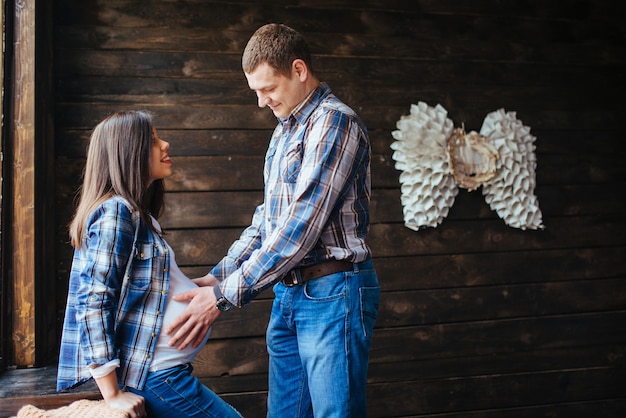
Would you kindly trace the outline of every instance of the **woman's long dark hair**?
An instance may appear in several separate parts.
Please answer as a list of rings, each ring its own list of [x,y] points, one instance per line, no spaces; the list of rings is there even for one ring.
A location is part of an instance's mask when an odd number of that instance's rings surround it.
[[[76,249],[81,246],[88,216],[100,203],[112,196],[117,195],[124,197],[140,214],[149,227],[152,228],[152,223],[149,218],[150,214],[158,218],[162,211],[164,202],[164,185],[162,179],[153,181],[149,186],[152,145],[154,141],[152,115],[146,111],[126,111],[112,114],[98,124],[91,135],[81,189],[79,203],[69,229],[71,243]]]

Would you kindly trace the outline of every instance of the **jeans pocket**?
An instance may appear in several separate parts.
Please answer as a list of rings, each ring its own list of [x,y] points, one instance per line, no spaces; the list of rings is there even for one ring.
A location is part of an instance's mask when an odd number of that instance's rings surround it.
[[[361,321],[365,337],[371,342],[374,327],[378,314],[380,295],[380,287],[363,287],[359,289],[360,291],[360,307]]]
[[[307,299],[320,302],[329,301],[345,297],[346,291],[346,274],[343,272],[338,272],[309,281],[304,284],[304,293]]]

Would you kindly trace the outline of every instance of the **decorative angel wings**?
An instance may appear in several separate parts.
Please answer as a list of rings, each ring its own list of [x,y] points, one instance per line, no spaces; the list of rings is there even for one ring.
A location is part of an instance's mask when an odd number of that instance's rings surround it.
[[[473,131],[466,135],[464,128],[454,129],[453,123],[447,116],[447,111],[439,104],[434,108],[422,102],[411,105],[410,115],[402,116],[397,123],[398,130],[391,132],[395,142],[391,144],[396,169],[400,170],[401,196],[406,227],[417,231],[420,227],[435,227],[443,221],[453,204],[460,186],[471,191],[481,186],[486,201],[509,226],[522,229],[543,229],[541,212],[534,191],[536,183],[535,176],[536,161],[534,142],[536,138],[530,134],[530,128],[523,125],[514,112],[506,112],[500,109],[487,115],[479,133]]]

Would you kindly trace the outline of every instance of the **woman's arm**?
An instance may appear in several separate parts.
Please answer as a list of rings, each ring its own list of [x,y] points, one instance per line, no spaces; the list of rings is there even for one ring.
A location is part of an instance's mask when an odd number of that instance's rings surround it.
[[[78,277],[80,281],[77,291],[76,319],[81,337],[81,348],[87,366],[92,367],[100,366],[116,358],[115,324],[119,301],[119,296],[127,263],[133,251],[134,231],[132,213],[123,203],[110,200],[97,209],[89,219],[86,229],[86,237]]]
[[[118,385],[115,369],[106,375],[98,378],[94,378],[106,403],[110,408],[126,412],[130,418],[142,418],[147,416],[145,408],[144,398],[131,392],[125,392],[120,389]]]

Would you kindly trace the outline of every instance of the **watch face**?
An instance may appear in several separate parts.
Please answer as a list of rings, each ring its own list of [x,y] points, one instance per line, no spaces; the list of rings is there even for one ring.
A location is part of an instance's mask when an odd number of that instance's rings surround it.
[[[233,306],[228,300],[223,297],[218,300],[216,305],[218,309],[222,311],[226,311],[232,308]]]

